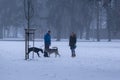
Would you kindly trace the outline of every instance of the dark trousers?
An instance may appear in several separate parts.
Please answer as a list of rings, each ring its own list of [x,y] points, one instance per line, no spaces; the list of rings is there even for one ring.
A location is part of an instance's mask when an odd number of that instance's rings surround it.
[[[75,51],[76,46],[70,46],[71,52],[72,53],[71,57],[75,57],[76,56]]]
[[[46,51],[49,50],[49,45],[47,44],[45,44],[45,49]]]
[[[45,49],[44,53],[44,57],[49,57],[48,54],[48,52],[47,52],[49,49],[49,45],[47,44],[46,43],[44,49]]]

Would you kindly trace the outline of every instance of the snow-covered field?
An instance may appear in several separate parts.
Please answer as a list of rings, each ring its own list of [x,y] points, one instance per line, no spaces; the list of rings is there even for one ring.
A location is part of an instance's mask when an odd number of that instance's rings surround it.
[[[52,54],[50,58],[44,58],[42,54],[40,52],[41,58],[38,58],[36,54],[35,53],[35,58],[31,60],[24,60],[25,49],[24,45],[25,45],[24,41],[19,41],[17,42],[13,41],[7,42],[9,41],[0,41],[0,80],[120,80],[120,42],[79,42],[77,43],[76,54],[77,55],[75,58],[71,58],[71,53],[68,44],[68,42],[52,42],[52,45],[50,46],[56,46],[59,48],[59,52],[61,55],[61,57],[59,57],[55,58]],[[43,48],[43,42],[35,42],[35,46]],[[30,55],[30,59],[31,57],[33,55]]]

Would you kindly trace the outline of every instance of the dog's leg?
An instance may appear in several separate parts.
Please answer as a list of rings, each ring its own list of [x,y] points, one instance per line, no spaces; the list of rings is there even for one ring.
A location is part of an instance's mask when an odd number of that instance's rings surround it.
[[[38,57],[40,57],[39,53],[37,52]]]
[[[55,53],[55,59],[57,57],[57,53]]]
[[[55,53],[57,54],[55,55],[60,57],[60,54],[59,53]]]
[[[57,56],[58,54],[60,58],[61,55],[58,53]]]
[[[58,51],[58,49],[55,53],[55,57],[59,56],[60,58],[60,55]]]

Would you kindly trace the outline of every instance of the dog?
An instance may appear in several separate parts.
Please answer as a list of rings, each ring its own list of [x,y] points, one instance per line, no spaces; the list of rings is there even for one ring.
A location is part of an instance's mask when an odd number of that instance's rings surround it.
[[[40,50],[42,54],[43,53],[43,49],[35,47],[30,47],[29,49],[28,47],[28,51],[27,55],[30,55],[28,54],[32,51],[36,53],[37,53],[38,57],[40,57],[39,52]]]
[[[47,55],[46,56],[46,57],[50,57],[50,55],[54,53],[56,58],[58,55],[60,58],[60,55],[58,51],[58,48],[57,47],[53,47],[49,49],[44,51],[44,55]],[[45,57],[45,56],[44,56],[44,57]]]

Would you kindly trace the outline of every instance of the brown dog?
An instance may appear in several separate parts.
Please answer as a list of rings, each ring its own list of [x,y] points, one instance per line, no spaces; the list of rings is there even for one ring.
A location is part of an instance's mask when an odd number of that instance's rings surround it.
[[[60,55],[58,51],[58,48],[57,47],[53,47],[43,52],[47,52],[47,53],[50,58],[50,55],[54,53],[56,58],[58,55],[60,58]]]

